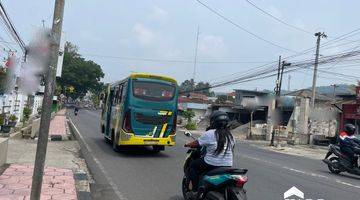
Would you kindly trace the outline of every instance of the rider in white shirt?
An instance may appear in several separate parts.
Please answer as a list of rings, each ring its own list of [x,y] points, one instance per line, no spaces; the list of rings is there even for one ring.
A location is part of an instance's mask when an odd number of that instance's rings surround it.
[[[229,117],[226,112],[216,111],[210,116],[210,126],[206,132],[202,136],[196,140],[185,145],[185,147],[197,148],[198,147],[206,147],[206,153],[204,157],[196,160],[192,161],[190,167],[190,178],[192,185],[192,190],[197,192],[199,181],[199,176],[205,172],[212,170],[219,167],[232,167],[233,163],[233,151],[235,142],[231,133],[228,128]]]

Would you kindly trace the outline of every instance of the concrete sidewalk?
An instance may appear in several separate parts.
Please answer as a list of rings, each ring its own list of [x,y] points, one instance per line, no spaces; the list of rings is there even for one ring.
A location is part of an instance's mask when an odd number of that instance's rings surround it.
[[[66,120],[66,116],[65,115],[66,111],[67,110],[63,109],[59,111],[58,111],[55,116],[51,121],[49,129],[49,136],[51,139],[52,140],[68,140],[70,136],[69,133]]]
[[[85,197],[90,195],[89,181],[90,179],[85,160],[80,157],[80,147],[77,141],[72,140],[68,141],[59,141],[55,142],[49,141],[47,151],[45,166],[45,171],[43,179],[42,199],[59,199],[66,200],[89,199]],[[25,139],[9,138],[7,159],[8,167],[2,174],[0,169],[0,200],[6,200],[29,199],[31,187],[34,159],[35,160],[37,140]],[[50,134],[68,134],[65,114],[65,110],[57,114],[50,124]]]
[[[30,199],[30,195],[32,180],[33,166],[25,165],[11,164],[0,177],[0,200],[25,200]],[[77,200],[76,190],[75,183],[72,170],[52,167],[46,167],[44,173],[41,199],[46,200],[50,199],[55,200]]]

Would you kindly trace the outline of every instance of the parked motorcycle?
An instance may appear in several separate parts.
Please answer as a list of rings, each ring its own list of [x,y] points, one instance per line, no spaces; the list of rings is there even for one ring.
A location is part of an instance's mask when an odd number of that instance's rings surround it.
[[[330,144],[332,145],[329,145],[329,153],[328,151],[326,158],[322,161],[327,164],[329,169],[331,173],[338,174],[342,172],[347,172],[351,174],[358,175],[360,176],[360,168],[358,167],[352,167],[352,164],[350,160],[346,155],[342,153],[339,146],[334,144]],[[360,152],[360,148],[355,146],[356,152]],[[359,163],[359,160],[360,154],[357,155]],[[356,165],[359,166],[359,165],[360,164]],[[327,158],[330,157],[329,159]]]
[[[200,175],[200,181],[198,190],[196,200],[204,199],[205,200],[246,200],[247,198],[246,191],[243,187],[248,179],[246,175],[248,169],[238,169],[227,167],[220,167]],[[205,154],[205,148],[191,148],[187,152],[188,156],[184,164],[184,176],[182,182],[182,192],[185,200],[190,200],[188,193],[190,192],[189,186],[190,184],[190,176],[189,178],[190,165],[192,161],[199,158]],[[190,132],[185,132],[185,136],[195,139]]]

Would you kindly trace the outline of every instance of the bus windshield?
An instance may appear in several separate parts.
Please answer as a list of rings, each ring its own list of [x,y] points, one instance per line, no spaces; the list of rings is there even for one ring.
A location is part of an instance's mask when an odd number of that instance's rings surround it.
[[[155,101],[169,101],[173,99],[175,95],[175,86],[169,84],[147,81],[134,81],[133,84],[133,95],[138,98],[146,100]]]

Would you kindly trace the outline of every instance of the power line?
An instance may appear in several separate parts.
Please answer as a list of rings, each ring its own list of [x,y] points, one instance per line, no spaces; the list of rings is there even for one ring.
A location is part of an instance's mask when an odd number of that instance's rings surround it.
[[[266,15],[279,22],[289,27],[297,30],[310,35],[313,36],[313,33],[311,32],[296,26],[290,24],[278,18],[261,8],[249,0],[244,0],[247,2],[255,8],[257,9]]]
[[[20,37],[13,24],[2,3],[0,0],[0,15],[3,20],[5,25],[8,29],[13,37],[13,38],[18,44],[23,52],[25,53],[26,49],[25,47],[25,43],[23,41]]]
[[[259,80],[277,75],[276,70],[278,69],[273,67],[262,71],[256,71],[247,75],[239,77],[235,79],[225,81],[212,84],[208,87],[204,88],[200,88],[195,91],[198,91],[225,86],[237,84],[255,80]],[[350,52],[345,52],[334,55],[328,56],[322,57],[324,58],[319,59],[318,64],[325,64],[333,62],[337,62],[340,59],[346,59],[346,58],[355,56],[360,55],[360,51],[352,51]],[[285,68],[284,74],[299,70],[313,67],[313,62],[301,62],[297,63],[294,63],[291,65]]]
[[[170,59],[163,59],[151,58],[131,57],[125,57],[108,55],[92,54],[81,54],[84,56],[95,57],[108,58],[124,60],[147,61],[145,62],[160,62],[179,63],[187,63],[192,64],[195,62],[190,60]],[[197,63],[208,64],[237,64],[242,63],[246,64],[253,63],[268,63],[265,61],[261,62],[255,61],[197,61]]]
[[[256,38],[265,42],[272,45],[285,50],[293,52],[297,52],[295,51],[277,44],[258,35],[252,32],[241,26],[227,17],[223,15],[217,11],[206,4],[199,0],[195,0],[202,5],[210,11],[212,12],[224,20],[230,23],[236,27],[249,34]]]

